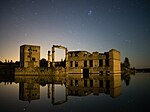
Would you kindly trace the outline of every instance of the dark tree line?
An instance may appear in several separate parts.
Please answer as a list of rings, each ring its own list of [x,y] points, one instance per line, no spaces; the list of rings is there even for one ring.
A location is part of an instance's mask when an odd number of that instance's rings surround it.
[[[123,63],[121,63],[121,79],[125,81],[127,87],[130,83],[131,77],[130,76],[131,74],[135,74],[135,72],[134,68],[131,68],[130,62],[128,57],[125,57],[125,59]]]
[[[125,57],[125,59],[123,63],[121,63],[121,70],[124,71],[129,71],[130,69],[130,63],[128,57]]]

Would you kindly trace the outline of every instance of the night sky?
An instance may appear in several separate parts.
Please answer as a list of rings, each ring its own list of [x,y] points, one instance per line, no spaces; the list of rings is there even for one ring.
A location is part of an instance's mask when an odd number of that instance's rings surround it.
[[[123,61],[125,57],[129,57],[130,62],[132,67],[150,67],[150,52],[149,48],[150,42],[150,0],[1,0],[0,3],[0,61],[7,59],[15,61],[19,60],[19,53],[20,45],[27,44],[41,45],[41,58],[47,58],[47,51],[51,49],[52,45],[55,44],[66,46],[70,50],[86,50],[90,52],[98,51],[99,52],[104,52],[108,51],[113,48],[119,50],[121,53],[121,61]],[[57,59],[63,58],[63,51],[57,50]]]

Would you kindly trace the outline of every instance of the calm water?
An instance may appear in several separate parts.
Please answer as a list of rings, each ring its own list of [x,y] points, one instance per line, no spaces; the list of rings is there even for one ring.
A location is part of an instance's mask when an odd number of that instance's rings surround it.
[[[142,112],[148,110],[150,110],[149,104],[150,96],[150,73],[138,73],[130,76],[129,80],[124,81],[123,79],[121,82],[121,87],[116,90],[106,90],[102,90],[98,88],[89,89],[89,91],[86,87],[80,88],[75,88],[77,87],[72,88],[66,87],[66,83],[58,84],[45,84],[45,82],[38,83],[34,83],[34,80],[36,80],[36,76],[32,79],[24,80],[20,81],[20,80],[21,79],[13,81],[11,85],[10,82],[4,83],[6,82],[1,82],[0,85],[0,112],[13,112],[11,111],[18,112],[25,112],[23,111],[30,112],[92,112],[90,111],[96,112],[100,112],[98,111],[105,112]],[[112,96],[112,91],[113,91],[113,95]]]

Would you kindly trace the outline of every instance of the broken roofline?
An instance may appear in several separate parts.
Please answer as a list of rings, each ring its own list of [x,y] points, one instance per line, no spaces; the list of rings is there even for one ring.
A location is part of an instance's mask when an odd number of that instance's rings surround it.
[[[83,52],[91,54],[99,53],[100,54],[105,54],[110,52],[111,51],[115,51],[121,53],[119,51],[115,49],[112,49],[107,52],[101,53],[102,52],[95,51],[91,53],[88,51],[84,50],[80,50],[74,51],[76,50],[72,51],[68,51],[68,53],[73,53],[77,54],[81,52]]]

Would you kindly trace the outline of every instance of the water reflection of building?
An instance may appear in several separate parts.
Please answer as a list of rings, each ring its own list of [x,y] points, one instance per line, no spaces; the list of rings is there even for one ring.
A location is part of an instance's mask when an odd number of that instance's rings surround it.
[[[23,79],[22,81],[22,78],[19,82],[19,99],[23,101],[29,101],[30,104],[31,100],[36,100],[40,99],[40,87],[39,83],[35,82],[34,81],[34,80],[30,78],[27,78]]]
[[[121,79],[120,74],[89,74],[89,77],[87,78],[81,77],[84,75],[80,74],[68,74],[68,77],[50,76],[15,76],[15,80],[16,84],[18,81],[19,85],[19,99],[24,101],[28,101],[31,102],[31,100],[35,100],[40,99],[40,85],[43,86],[47,86],[47,98],[50,99],[52,104],[54,105],[58,105],[64,103],[68,100],[67,97],[70,96],[86,96],[92,93],[97,96],[103,93],[111,96],[112,97],[116,97],[120,95],[121,95]],[[56,93],[58,92],[56,86],[59,85],[57,84],[62,85],[64,92],[61,91],[61,95],[65,96],[60,100],[57,100],[57,98]]]
[[[68,81],[68,95],[77,96],[84,96],[88,95],[92,93],[95,95],[99,95],[101,93],[109,94],[112,97],[116,97],[120,95],[121,93],[121,78],[119,74],[111,74],[108,76],[105,74],[104,74],[100,76],[97,74],[93,74],[89,76],[91,77],[87,78],[81,78],[81,74],[71,74]]]
[[[48,99],[51,99],[51,103],[54,105],[58,105],[66,102],[67,95],[66,94],[66,98],[62,100],[56,101],[55,90],[55,85],[61,84],[62,85],[64,84],[66,80],[65,81],[66,77],[58,77],[54,76],[56,77],[42,76],[35,76],[31,75],[33,76],[26,75],[20,76],[22,75],[18,76],[19,75],[15,76],[15,82],[18,83],[19,83],[19,100],[26,101],[30,102],[29,103],[33,100],[37,100],[40,99],[40,86],[47,86],[47,95]],[[66,91],[65,93],[67,93]]]

